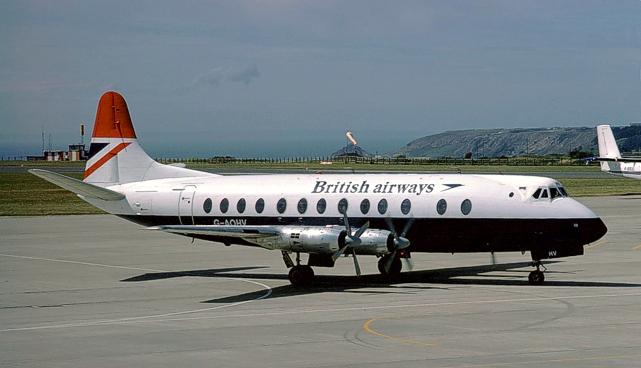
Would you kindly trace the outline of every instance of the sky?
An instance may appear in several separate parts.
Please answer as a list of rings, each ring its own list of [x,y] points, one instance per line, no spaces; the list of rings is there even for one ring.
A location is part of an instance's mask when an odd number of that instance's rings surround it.
[[[452,1],[199,1],[3,0],[0,4],[0,156],[33,155],[41,154],[43,129],[46,149],[51,135],[52,148],[61,149],[80,141],[79,124],[86,125],[85,143],[89,142],[98,100],[105,91],[115,90],[125,97],[140,142],[152,157],[295,157],[329,155],[346,144],[345,131],[351,130],[362,148],[371,153],[388,153],[420,137],[449,130],[493,128],[623,125],[641,120],[641,1]]]

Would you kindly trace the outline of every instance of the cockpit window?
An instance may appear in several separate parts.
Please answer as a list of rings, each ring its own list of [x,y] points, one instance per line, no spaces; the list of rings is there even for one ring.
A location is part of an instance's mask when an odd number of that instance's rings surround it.
[[[557,186],[559,187],[539,188],[533,193],[532,197],[535,199],[550,199],[555,200],[553,199],[559,198],[568,197],[568,194],[562,186]]]
[[[558,189],[561,193],[563,197],[569,197],[568,193],[567,193],[563,187],[558,187]]]
[[[539,199],[539,198],[541,194],[542,189],[540,188],[536,190],[533,195],[533,198],[538,199]]]

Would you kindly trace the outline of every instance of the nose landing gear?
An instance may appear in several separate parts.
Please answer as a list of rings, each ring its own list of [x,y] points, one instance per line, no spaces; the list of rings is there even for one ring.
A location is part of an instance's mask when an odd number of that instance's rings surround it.
[[[540,270],[540,267],[543,267],[545,271],[546,270],[548,269],[542,264],[540,260],[536,260],[531,264],[537,268],[536,271],[532,271],[528,276],[528,280],[531,285],[541,285],[544,283],[545,277],[543,271]]]

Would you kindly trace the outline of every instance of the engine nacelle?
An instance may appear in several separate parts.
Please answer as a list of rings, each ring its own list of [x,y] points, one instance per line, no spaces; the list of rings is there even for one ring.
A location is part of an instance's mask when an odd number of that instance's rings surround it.
[[[280,232],[280,242],[275,248],[288,251],[321,254],[330,254],[336,252],[344,245],[345,231],[343,228],[334,226],[329,227],[315,226],[289,226],[283,228]]]
[[[387,230],[375,229],[368,229],[360,236],[361,244],[355,247],[356,252],[357,254],[374,255],[380,256],[390,253],[390,245],[393,241],[393,236],[391,232]]]
[[[254,239],[256,243],[268,249],[276,249],[294,252],[300,252],[316,254],[332,254],[345,246],[349,243],[349,239],[344,228],[339,226],[287,226],[280,229],[278,238]],[[354,246],[357,254],[372,255],[383,255],[389,253],[389,244],[394,239],[390,231],[377,229],[367,229],[360,237],[361,243]]]

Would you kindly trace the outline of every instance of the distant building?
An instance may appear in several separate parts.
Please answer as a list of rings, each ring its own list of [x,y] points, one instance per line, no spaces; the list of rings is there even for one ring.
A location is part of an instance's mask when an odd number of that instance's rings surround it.
[[[83,144],[72,144],[74,145],[69,145],[69,149],[68,158],[69,161],[82,161],[87,160],[87,155],[85,149],[85,145]]]
[[[80,161],[87,160],[87,154],[84,144],[73,144],[69,146],[69,151],[57,150],[45,151],[43,152],[45,161]]]
[[[49,151],[44,151],[44,156],[46,161],[66,161],[68,156],[68,152],[61,150],[53,150]]]

